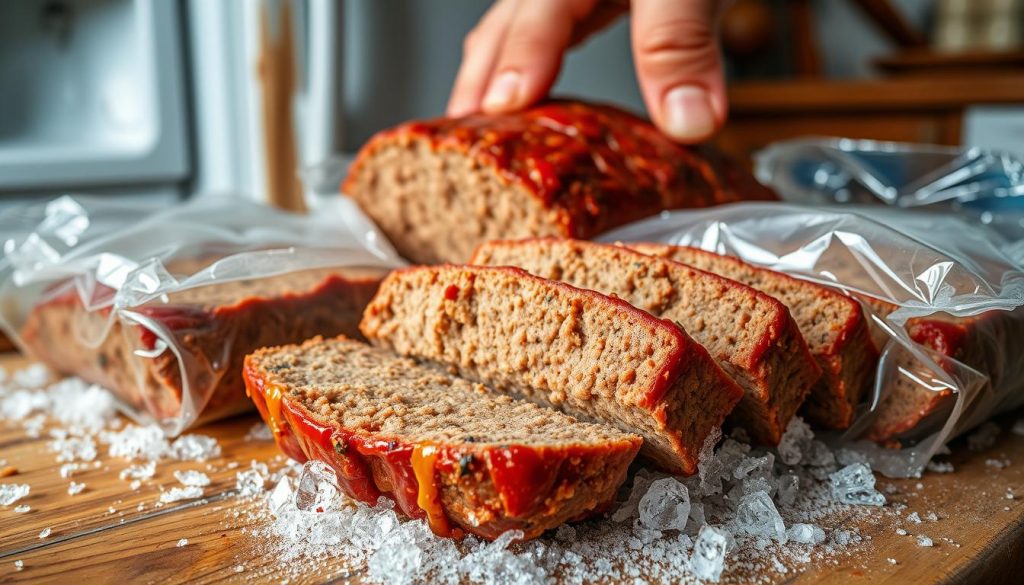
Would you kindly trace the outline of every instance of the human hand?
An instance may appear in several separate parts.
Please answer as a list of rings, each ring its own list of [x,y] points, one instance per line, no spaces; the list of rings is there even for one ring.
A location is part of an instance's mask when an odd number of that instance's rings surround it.
[[[463,59],[448,103],[448,116],[460,116],[480,111],[494,113],[520,110],[544,98],[556,79],[566,51],[629,9],[626,0],[498,0],[464,40]],[[691,143],[706,139],[724,123],[727,111],[722,65],[715,30],[719,2],[715,0],[632,0],[632,49],[641,92],[652,120],[667,135],[677,141]]]

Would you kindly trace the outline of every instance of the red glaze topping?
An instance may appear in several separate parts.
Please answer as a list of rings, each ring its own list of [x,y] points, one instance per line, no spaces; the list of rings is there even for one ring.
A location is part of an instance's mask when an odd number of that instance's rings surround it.
[[[476,158],[482,165],[494,167],[507,182],[520,185],[536,196],[545,208],[557,209],[567,237],[585,238],[664,209],[702,207],[742,200],[776,200],[773,193],[756,182],[746,169],[728,161],[708,147],[685,147],[672,142],[646,120],[610,106],[556,100],[514,114],[484,115],[410,122],[379,134],[361,153],[360,158],[368,157],[377,144],[411,138],[427,138],[437,150],[454,150]],[[349,177],[357,175],[358,159]]]
[[[967,332],[963,326],[953,323],[928,319],[911,322],[909,329],[909,333],[913,341],[926,346],[946,356],[957,358],[965,343]]]
[[[540,503],[535,495],[548,493],[556,481],[561,466],[564,460],[560,458],[541,457],[536,450],[517,446],[507,446],[502,448],[485,451],[484,457],[494,485],[498,488],[499,496],[506,511],[510,516],[517,517],[525,516],[534,512]]]

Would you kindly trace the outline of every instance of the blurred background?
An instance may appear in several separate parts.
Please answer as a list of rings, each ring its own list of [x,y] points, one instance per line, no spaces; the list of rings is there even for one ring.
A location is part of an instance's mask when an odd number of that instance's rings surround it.
[[[406,119],[441,115],[461,56],[462,40],[490,4],[484,0],[4,0],[0,13],[0,206],[67,192],[99,193],[164,202],[204,193],[237,193],[295,208],[306,191],[334,192],[346,162],[372,133]],[[976,145],[1024,154],[1024,0],[734,0],[722,20],[722,37],[730,81],[731,119],[717,141],[728,152],[744,158],[773,141],[803,135],[838,136],[948,145]],[[628,23],[625,19],[571,53],[554,93],[612,102],[643,112],[629,49]]]

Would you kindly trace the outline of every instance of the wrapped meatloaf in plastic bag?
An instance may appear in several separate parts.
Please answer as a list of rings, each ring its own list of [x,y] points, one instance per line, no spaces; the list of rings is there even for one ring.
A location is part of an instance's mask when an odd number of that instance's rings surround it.
[[[318,335],[357,335],[361,314],[386,272],[402,262],[354,206],[336,197],[309,216],[294,215],[240,199],[211,197],[163,208],[85,197],[63,197],[48,203],[11,209],[0,215],[0,233],[4,254],[0,261],[0,327],[27,353],[60,373],[74,375],[112,390],[129,415],[141,421],[158,423],[169,434],[177,434],[191,425],[251,409],[241,378],[242,358],[257,347],[296,342]]]
[[[851,421],[836,439],[864,452],[880,472],[896,477],[919,475],[930,458],[950,439],[998,413],[1024,404],[1024,269],[1013,245],[988,229],[954,215],[865,206],[814,207],[791,204],[740,203],[707,210],[668,212],[601,236],[604,241],[655,242],[704,249],[828,287],[858,300],[872,325],[872,336],[878,352],[862,352],[853,357],[852,370],[868,368],[875,371]],[[825,330],[843,328],[830,314],[803,316],[824,323]],[[811,299],[788,299],[789,310],[806,312]]]

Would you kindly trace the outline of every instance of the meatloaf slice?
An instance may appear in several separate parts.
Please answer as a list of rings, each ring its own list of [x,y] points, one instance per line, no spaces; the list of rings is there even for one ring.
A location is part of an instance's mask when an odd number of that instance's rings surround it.
[[[350,496],[373,505],[381,494],[395,500],[404,513],[415,518],[426,517],[435,533],[446,536],[465,531],[491,540],[507,530],[522,530],[526,538],[533,538],[558,525],[602,511],[611,504],[643,440],[608,426],[581,422],[559,412],[493,392],[481,386],[359,342],[341,337],[261,350],[245,358],[244,375],[247,390],[271,428],[282,451],[296,460],[321,459],[336,471],[341,487]]]
[[[742,396],[742,391],[716,364],[712,358],[675,323],[654,317],[618,299],[533,276],[515,267],[443,266],[400,269],[388,276],[364,313],[360,328],[371,342],[409,356],[448,366],[451,372],[582,418],[607,422],[645,437],[642,454],[670,471],[694,473],[700,448],[708,434],[721,423]]]
[[[992,310],[971,317],[955,317],[942,313],[927,317],[910,319],[905,326],[911,340],[927,349],[944,370],[954,372],[955,360],[989,376],[993,387],[1021,386],[1019,379],[1012,379],[1021,369],[1007,362],[1008,357],[1020,355],[1020,340],[1024,338],[1024,307],[1013,311]],[[885,444],[898,444],[924,435],[942,425],[955,405],[956,390],[932,378],[927,368],[908,352],[897,354],[895,373],[875,410],[875,416],[867,435],[872,440]],[[875,298],[863,296],[863,300],[883,318],[896,310],[898,306]]]
[[[560,101],[509,114],[493,114],[410,122],[376,135],[361,149],[341,189],[377,223],[402,255],[418,263],[466,262],[477,245],[489,239],[537,236],[560,236],[586,239],[609,229],[672,208],[702,207],[742,200],[774,200],[773,193],[756,182],[745,166],[728,160],[708,146],[686,148],[669,140],[647,121],[610,106]]]
[[[670,260],[650,256],[619,246],[564,239],[528,239],[516,241],[496,241],[482,245],[472,259],[475,264],[517,266],[539,276],[558,280],[618,297],[656,316],[679,324],[710,352],[726,372],[744,388],[745,396],[731,416],[731,421],[747,429],[753,439],[771,445],[777,444],[790,419],[804,400],[821,373],[788,311],[779,301],[742,284]]]
[[[241,372],[243,356],[259,347],[305,340],[316,335],[358,334],[358,321],[384,274],[383,269],[329,268],[304,270],[266,278],[234,281],[180,291],[132,310],[136,320],[115,320],[107,333],[100,335],[109,317],[109,309],[90,313],[73,287],[34,307],[22,329],[22,339],[35,358],[61,373],[77,376],[107,388],[136,413],[174,428],[175,417],[197,418],[194,424],[251,409],[251,402],[245,398]],[[190,404],[183,400],[183,372],[197,401]],[[175,340],[177,352],[164,347],[157,330]],[[189,262],[188,273],[200,267]],[[191,412],[182,412],[186,404]]]
[[[847,429],[853,421],[856,406],[866,394],[874,379],[878,353],[871,339],[867,319],[858,301],[835,290],[778,272],[752,265],[738,258],[716,254],[698,248],[651,243],[627,243],[629,247],[650,255],[663,257],[740,282],[775,298],[787,306],[823,373],[802,408],[803,415],[816,424],[837,429]]]

